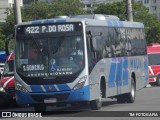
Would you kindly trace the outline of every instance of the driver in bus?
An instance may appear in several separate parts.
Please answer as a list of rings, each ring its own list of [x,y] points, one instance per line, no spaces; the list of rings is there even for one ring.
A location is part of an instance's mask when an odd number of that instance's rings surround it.
[[[75,51],[74,51],[70,54],[75,55],[83,56],[83,46],[82,41],[80,37],[76,37],[76,41],[75,39],[76,43],[76,46]]]
[[[75,42],[76,40],[76,44],[75,49],[71,54],[71,56],[74,56],[74,60],[77,64],[82,65],[83,63],[82,59],[83,61],[83,45],[82,41],[80,37],[76,37]]]

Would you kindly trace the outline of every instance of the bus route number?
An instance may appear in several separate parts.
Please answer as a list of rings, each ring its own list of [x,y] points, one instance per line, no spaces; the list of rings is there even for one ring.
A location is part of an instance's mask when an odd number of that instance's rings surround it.
[[[39,33],[39,27],[37,26],[30,26],[32,27],[27,27],[25,31],[27,32],[25,33]]]
[[[74,31],[74,25],[72,24],[66,24],[64,25],[51,25],[37,26],[30,26],[25,28],[25,33],[28,34],[44,33],[61,32],[67,32]]]

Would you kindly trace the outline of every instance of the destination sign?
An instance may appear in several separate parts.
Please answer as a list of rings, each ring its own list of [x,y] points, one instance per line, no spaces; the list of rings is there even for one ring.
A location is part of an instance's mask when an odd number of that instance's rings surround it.
[[[35,26],[28,26],[24,28],[25,35],[26,34],[31,34],[42,33],[46,33],[61,32],[70,32],[75,31],[74,24],[64,24],[60,25],[49,25]]]

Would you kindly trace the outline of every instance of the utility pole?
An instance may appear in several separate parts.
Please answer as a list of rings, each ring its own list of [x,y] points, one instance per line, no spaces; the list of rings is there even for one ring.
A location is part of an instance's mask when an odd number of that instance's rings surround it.
[[[131,0],[126,0],[127,8],[127,20],[129,21],[133,21],[132,6]]]
[[[14,6],[15,10],[16,21],[16,25],[17,24],[22,22],[21,13],[20,5],[20,1],[18,0],[14,0],[14,4],[15,8]]]

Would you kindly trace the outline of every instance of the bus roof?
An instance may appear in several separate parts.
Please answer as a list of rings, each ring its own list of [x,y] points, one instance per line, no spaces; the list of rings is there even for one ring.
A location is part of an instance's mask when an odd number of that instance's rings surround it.
[[[111,15],[106,15],[98,14],[94,14],[95,17],[93,17],[90,15],[79,15],[68,17],[57,17],[52,19],[48,19],[38,20],[26,22],[21,23],[18,25],[30,25],[46,23],[57,23],[74,22],[82,22],[82,21],[86,23],[86,25],[91,26],[100,26],[117,27],[125,27],[140,28],[144,28],[144,27],[143,23],[137,22],[121,21],[119,21],[119,18],[115,16]]]
[[[160,53],[160,44],[158,43],[151,43],[147,45],[147,53],[149,54]]]

